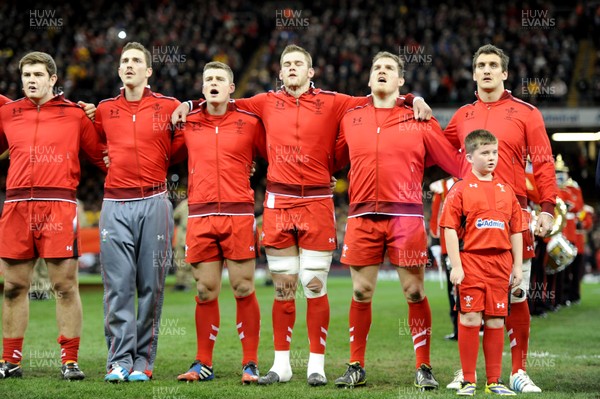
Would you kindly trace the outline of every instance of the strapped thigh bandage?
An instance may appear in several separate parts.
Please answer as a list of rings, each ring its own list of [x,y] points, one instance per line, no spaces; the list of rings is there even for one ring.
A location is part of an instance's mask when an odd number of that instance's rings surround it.
[[[299,256],[273,256],[267,255],[268,268],[271,273],[280,274],[299,274],[300,265]]]
[[[511,290],[511,303],[518,303],[526,301],[530,283],[531,267],[532,260],[528,259],[523,262],[522,269],[522,274],[523,276],[521,284],[517,287]],[[521,290],[520,296],[515,296],[515,291]]]
[[[330,268],[333,255],[333,251],[317,251],[302,249],[300,249],[300,278],[306,298],[317,298],[327,294],[327,276]],[[321,291],[315,292],[308,288],[307,287],[314,278],[317,278],[321,283]]]

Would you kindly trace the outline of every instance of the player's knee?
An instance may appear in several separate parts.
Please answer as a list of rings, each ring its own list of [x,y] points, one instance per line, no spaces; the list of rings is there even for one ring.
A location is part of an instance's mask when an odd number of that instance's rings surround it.
[[[359,287],[361,288],[355,288],[353,292],[354,296],[354,298],[358,301],[368,301],[372,299],[373,294],[373,290],[369,289],[365,289],[364,287]]]
[[[62,280],[56,281],[52,283],[51,288],[55,295],[57,299],[66,300],[73,298],[78,291],[78,286],[76,280],[72,279],[66,279]]]
[[[517,287],[511,291],[511,303],[520,303],[526,301],[527,297],[527,291],[520,287]]]
[[[372,299],[374,292],[375,288],[374,284],[367,282],[360,282],[354,284],[353,290],[354,298],[359,301],[367,301]]]
[[[316,293],[320,293],[324,286],[324,285],[320,279],[315,276],[305,285],[305,288],[309,289],[311,292]]]
[[[493,317],[495,318],[490,318],[485,321],[485,326],[489,328],[496,329],[503,328],[504,326],[504,318],[498,317]]]
[[[215,287],[211,285],[206,284],[202,282],[198,281],[196,285],[197,289],[198,297],[201,302],[209,301],[215,299],[218,295],[218,289]]]
[[[303,287],[306,298],[315,298],[323,296],[327,293],[327,276],[330,268],[332,257],[332,251],[317,251],[301,249],[300,256],[300,274],[299,276]]]
[[[481,314],[477,312],[471,312],[467,313],[461,313],[460,316],[460,324],[461,324],[466,327],[480,327],[481,325]]]
[[[11,301],[27,294],[29,290],[29,285],[19,282],[5,282],[4,289],[4,297],[6,301]]]
[[[421,302],[424,298],[424,294],[423,290],[416,286],[409,286],[404,289],[404,291],[405,297],[408,302],[414,303]]]
[[[245,297],[251,294],[253,290],[254,289],[252,280],[242,280],[242,281],[235,283],[232,288],[233,288],[234,294],[237,297]]]

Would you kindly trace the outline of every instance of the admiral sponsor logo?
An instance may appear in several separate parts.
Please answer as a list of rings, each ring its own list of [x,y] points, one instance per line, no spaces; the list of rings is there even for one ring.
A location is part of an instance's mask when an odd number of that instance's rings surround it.
[[[489,229],[487,228],[495,229],[499,229],[504,230],[506,224],[502,221],[490,219],[481,219],[481,218],[476,221],[476,228],[481,229]]]

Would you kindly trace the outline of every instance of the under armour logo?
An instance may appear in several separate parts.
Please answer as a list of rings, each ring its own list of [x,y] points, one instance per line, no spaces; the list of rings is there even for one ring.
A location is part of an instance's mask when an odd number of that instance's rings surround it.
[[[106,229],[102,229],[101,234],[101,240],[102,242],[106,242],[107,237],[108,235],[108,231]]]
[[[73,250],[73,246],[67,245],[66,248],[67,251],[71,251]]]
[[[504,309],[505,307],[505,303],[497,303],[497,308],[501,308]]]
[[[478,187],[477,183],[472,183],[474,184],[469,184],[469,187],[474,188],[472,187],[477,188]]]
[[[526,250],[529,251],[533,251],[534,249],[534,247],[530,245],[527,245]]]
[[[332,237],[328,238],[328,242],[331,243],[335,243],[335,238],[330,238]]]
[[[157,235],[157,240],[162,241],[160,240],[164,241],[165,239],[165,235]]]
[[[496,185],[500,188],[501,192],[506,192],[504,188],[504,185],[499,183]]]
[[[342,256],[344,257],[346,256],[346,252],[348,249],[348,247],[345,243],[343,247],[343,252]]]
[[[249,251],[255,251],[255,247],[253,246],[249,246]]]

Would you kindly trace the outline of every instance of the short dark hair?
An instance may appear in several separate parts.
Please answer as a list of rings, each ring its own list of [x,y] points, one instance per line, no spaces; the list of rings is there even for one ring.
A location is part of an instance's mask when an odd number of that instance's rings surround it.
[[[502,72],[506,72],[508,68],[509,58],[504,52],[503,50],[491,44],[487,44],[480,47],[475,53],[473,57],[473,64],[472,66],[474,71],[476,68],[476,61],[478,57],[482,54],[494,54],[499,56],[501,61]]]
[[[479,129],[471,132],[466,136],[465,141],[465,150],[467,154],[471,154],[481,146],[489,144],[497,144],[498,142],[497,138],[492,133],[487,130],[483,129]]]
[[[123,48],[121,52],[121,55],[128,50],[132,49],[136,49],[142,51],[144,54],[146,62],[148,68],[152,68],[151,57],[152,59],[151,54],[143,45],[138,42],[128,42]]]
[[[50,76],[57,75],[57,67],[55,62],[52,57],[48,53],[35,51],[29,53],[22,57],[19,63],[19,69],[22,74],[23,65],[28,65],[40,63],[40,64],[44,64]]]

